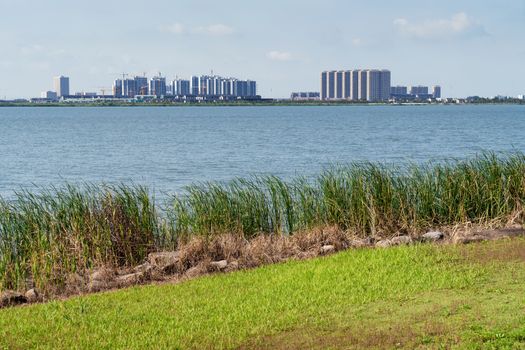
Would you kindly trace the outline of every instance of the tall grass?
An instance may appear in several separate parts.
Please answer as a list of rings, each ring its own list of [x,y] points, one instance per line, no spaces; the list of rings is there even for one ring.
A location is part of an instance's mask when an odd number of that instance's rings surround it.
[[[406,232],[436,226],[503,218],[521,210],[525,199],[525,156],[521,154],[498,156],[493,153],[487,153],[466,161],[452,161],[418,166],[396,167],[370,163],[359,163],[329,168],[312,180],[300,178],[287,182],[273,176],[236,180],[226,184],[208,183],[189,186],[185,194],[174,198],[171,213],[174,232],[180,237],[196,235],[212,235],[224,233],[238,233],[248,237],[260,234],[288,234],[321,226],[335,226],[364,235],[401,231]]]
[[[17,193],[15,200],[8,202],[3,199],[0,203],[0,289],[16,289],[33,284],[42,289],[63,284],[69,274],[83,271],[96,265],[109,265],[120,266],[136,264],[142,261],[149,252],[155,249],[155,239],[158,234],[158,217],[152,200],[145,189],[141,187],[104,187],[86,186],[82,188],[67,186],[60,189],[54,188],[35,194],[25,191]]]
[[[142,186],[67,186],[45,190],[37,194],[26,191],[19,192],[13,201],[0,200],[0,289],[23,289],[33,285],[43,289],[63,286],[70,275],[99,265],[130,266],[142,262],[150,251],[176,248],[177,244],[196,235],[210,237],[226,233],[233,233],[248,238],[261,234],[291,235],[299,231],[326,226],[336,226],[363,236],[416,231],[439,226],[506,218],[515,213],[523,215],[523,204],[525,200],[525,154],[499,155],[488,153],[469,160],[401,167],[364,163],[329,168],[313,179],[299,178],[287,182],[275,176],[254,177],[223,183],[203,183],[190,186],[180,195],[172,196],[165,211],[159,211],[152,196]]]

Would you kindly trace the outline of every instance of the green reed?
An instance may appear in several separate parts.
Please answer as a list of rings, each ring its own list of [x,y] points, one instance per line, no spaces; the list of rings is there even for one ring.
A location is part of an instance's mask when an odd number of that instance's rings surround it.
[[[313,179],[300,178],[287,182],[273,176],[236,180],[229,183],[208,183],[189,186],[184,194],[176,197],[170,209],[173,229],[178,238],[201,234],[207,236],[225,233],[238,233],[248,237],[260,234],[292,234],[297,231],[323,226],[335,226],[364,235],[398,232],[409,232],[431,227],[468,222],[478,222],[505,218],[521,209],[525,198],[525,156],[521,154],[498,156],[493,153],[486,153],[470,160],[401,167],[387,166],[369,163],[359,163],[329,168]]]
[[[525,200],[525,154],[498,155],[486,153],[468,160],[399,167],[368,163],[358,163],[326,169],[313,179],[301,177],[287,182],[275,176],[257,176],[224,183],[204,183],[188,186],[182,194],[172,196],[164,210],[159,210],[147,189],[140,186],[98,186],[92,185],[52,188],[35,193],[21,190],[12,201],[0,200],[0,289],[22,289],[35,285],[42,289],[67,286],[67,277],[97,266],[130,266],[141,263],[150,251],[176,248],[179,242],[198,236],[211,237],[226,233],[233,233],[248,238],[261,234],[289,235],[318,227],[335,226],[362,236],[422,231],[429,228],[468,222],[484,223],[490,220],[507,219],[512,215],[523,217],[523,204]]]

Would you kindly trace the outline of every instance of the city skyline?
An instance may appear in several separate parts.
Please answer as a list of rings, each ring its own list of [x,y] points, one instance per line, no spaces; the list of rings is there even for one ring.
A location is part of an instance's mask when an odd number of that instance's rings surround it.
[[[208,0],[201,2],[159,0],[155,8],[139,6],[143,2],[135,1],[106,3],[100,0],[71,4],[63,0],[48,3],[26,0],[0,0],[0,11],[25,13],[23,19],[7,16],[0,24],[0,43],[4,50],[0,63],[0,96],[10,98],[38,96],[41,91],[51,90],[48,77],[62,74],[73,78],[70,91],[95,91],[117,78],[123,73],[153,76],[162,70],[170,79],[176,75],[188,77],[194,72],[214,71],[223,76],[245,76],[257,81],[259,94],[266,97],[288,97],[291,91],[315,91],[319,89],[319,72],[336,67],[344,69],[355,67],[383,67],[392,71],[392,85],[440,85],[449,97],[508,95],[516,96],[524,93],[525,69],[522,63],[525,58],[525,49],[520,44],[525,25],[525,2],[517,0],[506,0],[504,6],[473,1],[428,3],[419,1],[381,2],[326,1],[322,3],[307,3],[296,1],[281,2],[270,0],[264,7],[235,0],[228,1],[227,6]],[[117,16],[130,25],[115,25]],[[148,22],[149,17],[155,17],[155,26]]]

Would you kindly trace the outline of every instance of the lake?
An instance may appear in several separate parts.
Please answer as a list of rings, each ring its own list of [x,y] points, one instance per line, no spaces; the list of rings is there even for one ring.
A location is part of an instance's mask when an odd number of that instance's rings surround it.
[[[525,106],[485,105],[437,106],[396,106],[212,107],[118,107],[0,108],[0,196],[9,197],[18,189],[83,182],[103,183],[133,183],[146,185],[159,196],[180,191],[185,185],[208,180],[226,181],[235,177],[257,174],[274,174],[285,178],[315,175],[324,167],[334,164],[362,161],[384,162],[399,164],[468,157],[485,150],[502,152],[525,151]]]

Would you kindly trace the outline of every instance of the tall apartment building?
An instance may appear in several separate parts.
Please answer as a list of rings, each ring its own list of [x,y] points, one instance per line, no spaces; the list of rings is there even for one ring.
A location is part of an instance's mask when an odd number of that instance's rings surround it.
[[[171,82],[171,91],[173,95],[178,96],[186,96],[191,94],[190,84],[190,80],[179,79],[177,79]]]
[[[432,92],[433,98],[437,99],[441,98],[441,86],[435,85],[434,87],[433,85]]]
[[[388,100],[390,96],[391,74],[389,70],[350,70],[346,71],[326,71],[321,73],[321,100],[333,100],[374,101],[384,101]]]
[[[148,82],[148,78],[144,76],[135,76],[133,80],[134,80],[134,95],[132,96],[129,97],[133,97],[137,95],[149,95]]]
[[[58,76],[54,78],[54,89],[57,94],[58,97],[67,96],[71,95],[70,94],[69,78],[64,76]]]
[[[151,77],[149,88],[149,94],[157,97],[166,96],[167,92],[166,83],[166,77],[157,76],[152,78]]]

